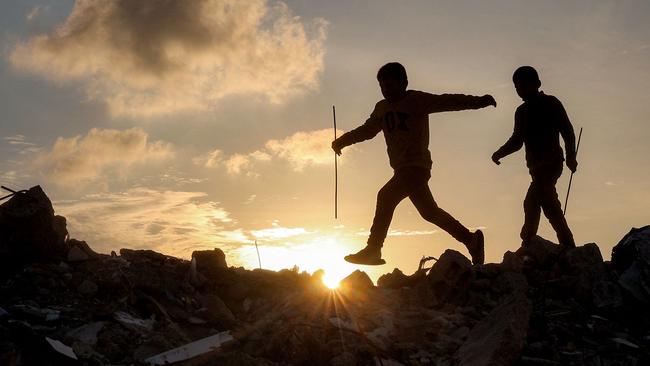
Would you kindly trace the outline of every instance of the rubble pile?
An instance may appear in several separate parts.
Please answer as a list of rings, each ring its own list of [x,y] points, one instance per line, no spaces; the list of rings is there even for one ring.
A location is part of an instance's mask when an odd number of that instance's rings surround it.
[[[3,269],[0,279],[0,365],[454,365],[588,365],[601,366],[650,365],[650,226],[630,231],[614,249],[611,262],[604,261],[595,243],[567,250],[539,237],[518,251],[505,253],[502,263],[472,266],[470,261],[457,251],[447,249],[429,269],[422,268],[409,276],[396,269],[380,278],[376,287],[364,272],[358,270],[342,281],[339,290],[328,290],[322,283],[322,270],[310,275],[295,269],[276,272],[229,267],[224,253],[218,249],[194,252],[190,262],[148,250],[123,249],[110,255],[97,254],[85,242],[67,238],[64,219],[55,216],[49,200],[38,186],[0,205],[0,250]]]

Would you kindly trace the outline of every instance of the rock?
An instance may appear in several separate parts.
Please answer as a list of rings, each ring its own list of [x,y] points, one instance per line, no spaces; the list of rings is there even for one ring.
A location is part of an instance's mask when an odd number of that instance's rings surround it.
[[[68,252],[67,258],[69,262],[85,261],[89,259],[97,259],[100,255],[91,249],[89,245],[85,241],[81,241],[74,239],[70,239],[67,243],[70,248]]]
[[[23,193],[16,194],[0,206],[0,232],[2,236],[0,242],[0,276],[10,273],[24,265],[36,261],[55,261],[66,257],[68,247],[66,246],[67,232],[65,218],[54,215],[54,210],[50,201],[40,186],[36,186]]]
[[[603,259],[600,251],[598,247],[595,243],[591,243],[567,250],[561,257],[562,264],[567,271],[572,272],[576,272],[578,273],[587,271],[591,272],[599,270],[603,262]]]
[[[519,293],[510,296],[488,314],[489,315],[472,328],[467,338],[458,351],[457,356],[460,366],[491,366],[514,365],[521,355],[522,350],[527,334],[532,307],[529,301],[523,294]]]
[[[235,316],[225,303],[217,295],[207,294],[199,298],[202,307],[195,313],[199,316],[211,323],[219,326],[223,329],[230,329],[236,321]]]
[[[90,257],[81,249],[77,247],[73,247],[68,251],[67,260],[70,262],[80,262],[85,261],[90,259]]]
[[[470,260],[455,250],[447,249],[433,266],[427,276],[427,280],[432,290],[434,298],[433,301],[438,304],[453,302],[463,296],[473,277],[472,265]]]
[[[219,273],[220,270],[228,268],[225,257],[225,255],[221,249],[216,248],[212,250],[194,251],[192,254],[192,259],[196,261],[196,270],[209,277],[213,277],[214,275]]]
[[[618,308],[623,305],[623,300],[621,290],[619,285],[612,281],[603,280],[593,284],[592,291],[592,301],[594,306],[600,309],[609,308]]]
[[[559,261],[560,265],[567,294],[585,304],[592,304],[593,290],[594,283],[602,280],[605,275],[605,266],[598,246],[593,243],[573,248],[567,250],[559,256]]]
[[[520,272],[523,270],[523,258],[515,253],[507,250],[504,254],[501,267],[503,271]]]
[[[163,262],[169,257],[165,255],[151,250],[136,250],[121,248],[119,251],[121,257],[122,257],[128,261],[136,261],[134,262],[142,261],[146,261]]]
[[[91,346],[96,346],[98,339],[98,333],[104,328],[105,322],[94,322],[87,324],[69,331],[65,336],[74,340],[79,341]]]
[[[342,289],[359,290],[365,290],[370,289],[375,287],[372,281],[368,275],[364,271],[356,270],[339,282]]]
[[[650,303],[650,225],[639,229],[634,228],[612,249],[612,265],[620,275],[618,282],[621,286],[635,298],[644,303]]]
[[[630,267],[622,273],[618,280],[618,283],[638,300],[644,303],[650,303],[650,270],[643,265],[640,261],[634,261]]]
[[[98,289],[98,286],[93,282],[87,279],[86,279],[78,286],[77,290],[80,294],[88,296],[93,296],[97,293]]]
[[[402,271],[396,268],[391,273],[382,275],[377,282],[377,287],[388,288],[394,288],[392,289],[404,287],[409,285],[409,277],[405,275]]]
[[[357,365],[357,361],[356,357],[353,352],[345,351],[344,352],[335,356],[331,359],[330,358],[329,364],[333,366],[348,366]]]
[[[650,225],[639,228],[634,228],[620,240],[617,245],[613,247],[612,251],[611,260],[612,266],[617,270],[622,272],[631,266],[634,261],[641,258],[648,265],[650,265]]]
[[[561,250],[560,246],[539,236],[535,236],[525,247],[521,247],[515,253],[524,259],[528,259],[534,262],[537,267],[546,268],[553,264]]]

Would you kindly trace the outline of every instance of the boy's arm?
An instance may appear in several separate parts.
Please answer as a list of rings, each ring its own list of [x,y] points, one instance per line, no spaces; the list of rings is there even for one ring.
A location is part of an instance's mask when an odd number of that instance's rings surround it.
[[[377,135],[381,130],[381,120],[373,113],[366,121],[364,124],[344,134],[332,142],[332,148],[339,156],[341,153],[341,149],[347,146],[370,139]]]
[[[427,114],[449,111],[457,111],[471,109],[480,109],[491,105],[496,107],[496,102],[491,95],[475,96],[460,94],[446,94],[438,95],[422,92],[420,101],[420,105],[426,115]]]
[[[576,172],[578,164],[576,158],[575,134],[573,127],[563,106],[561,102],[558,99],[557,104],[557,116],[559,124],[559,130],[564,142],[566,152],[566,164],[572,172]]]
[[[515,113],[515,123],[513,133],[512,135],[503,146],[500,147],[497,151],[493,153],[492,158],[493,162],[498,165],[500,164],[500,159],[517,151],[522,147],[524,142],[523,137],[523,132],[521,118],[518,113]]]

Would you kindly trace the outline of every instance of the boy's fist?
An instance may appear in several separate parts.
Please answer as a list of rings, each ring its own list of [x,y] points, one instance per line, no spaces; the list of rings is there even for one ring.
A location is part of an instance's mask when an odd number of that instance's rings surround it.
[[[332,148],[337,155],[341,155],[341,150],[343,147],[341,145],[339,140],[333,140],[331,146]]]
[[[492,106],[496,107],[497,105],[496,100],[491,95],[487,95],[487,94],[481,97],[483,100],[486,106],[492,105]]]
[[[576,172],[578,164],[576,159],[574,158],[568,158],[566,162],[567,167],[574,173]]]
[[[492,160],[496,165],[500,165],[500,158],[497,154],[496,151],[492,156],[491,158]]]

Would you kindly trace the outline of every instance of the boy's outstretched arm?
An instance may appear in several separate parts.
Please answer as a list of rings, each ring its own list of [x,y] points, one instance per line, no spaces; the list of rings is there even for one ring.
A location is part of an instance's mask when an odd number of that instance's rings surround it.
[[[471,109],[478,109],[490,106],[498,106],[495,100],[491,95],[475,96],[460,94],[446,94],[438,95],[422,92],[421,94],[420,105],[425,113],[427,114],[450,111],[457,111]]]
[[[569,169],[574,173],[577,169],[578,164],[576,157],[575,132],[566,112],[561,102],[558,99],[557,104],[557,111],[559,126],[560,133],[564,141],[565,148],[566,152],[566,164]]]
[[[492,160],[495,164],[500,165],[500,159],[517,151],[522,148],[524,142],[523,139],[523,133],[521,125],[521,121],[518,113],[515,113],[515,123],[513,132],[512,136],[508,139],[504,145],[500,147],[497,151],[492,154]]]
[[[332,142],[332,148],[336,153],[337,155],[341,155],[341,151],[344,147],[373,138],[375,136],[381,131],[381,120],[373,114],[366,120],[364,124],[344,134]]]

